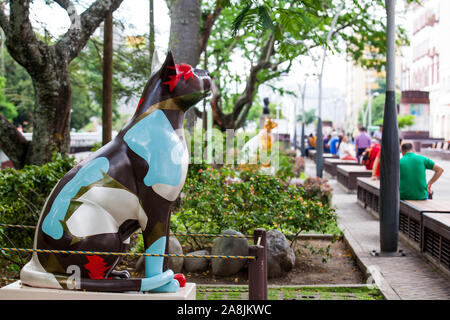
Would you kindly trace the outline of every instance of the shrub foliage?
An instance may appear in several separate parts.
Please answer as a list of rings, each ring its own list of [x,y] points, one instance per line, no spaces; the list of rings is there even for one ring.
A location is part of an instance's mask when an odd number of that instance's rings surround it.
[[[41,166],[30,165],[23,168],[22,170],[8,169],[0,170],[0,223],[36,226],[42,208],[48,195],[56,184],[75,164],[74,158],[54,154],[52,161]],[[5,247],[32,248],[34,231],[33,229],[22,229],[4,228],[0,227],[0,246]],[[11,254],[9,258],[15,261],[17,254]]]
[[[229,228],[240,231],[245,234],[251,234],[255,228],[277,229],[286,234],[297,234],[304,231],[326,232],[331,225],[336,224],[336,213],[330,206],[330,200],[329,185],[321,180],[309,180],[303,186],[288,185],[282,180],[274,176],[261,174],[256,170],[248,169],[236,171],[228,167],[216,168],[204,165],[191,166],[180,199],[172,214],[171,225],[172,230],[190,232],[213,233],[220,233]]]

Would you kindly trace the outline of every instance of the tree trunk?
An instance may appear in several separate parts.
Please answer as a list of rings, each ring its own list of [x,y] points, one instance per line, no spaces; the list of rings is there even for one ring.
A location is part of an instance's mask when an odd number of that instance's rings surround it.
[[[196,67],[199,61],[200,32],[201,12],[201,0],[172,0],[167,2],[169,7],[171,20],[169,47],[173,54],[176,63],[184,63]],[[192,132],[197,116],[193,107],[191,109],[187,111],[185,116],[186,122],[185,128],[191,132]]]
[[[55,44],[51,45],[42,41],[36,36],[29,18],[30,0],[11,1],[10,2],[9,18],[0,5],[0,25],[6,36],[6,45],[11,56],[21,65],[25,68],[32,78],[35,94],[35,103],[33,129],[33,140],[30,144],[25,139],[6,118],[0,115],[0,147],[10,158],[17,169],[21,168],[26,164],[35,164],[40,165],[51,160],[53,150],[67,154],[70,149],[70,124],[71,94],[70,79],[68,67],[70,62],[78,55],[100,23],[104,20],[108,12],[116,10],[124,0],[96,0],[79,16],[71,0],[53,0],[70,16],[71,26],[67,31]]]
[[[51,160],[53,150],[63,153],[69,153],[70,149],[70,120],[71,98],[70,75],[68,69],[68,56],[57,57],[55,50],[48,50],[54,53],[51,58],[45,69],[37,68],[39,70],[29,70],[33,83],[35,94],[34,125],[33,128],[33,140],[26,158],[26,163],[30,163],[40,165]]]
[[[201,0],[171,0],[173,1],[168,1],[171,19],[169,47],[173,54],[176,63],[183,63],[190,64],[192,67],[196,67],[199,61],[200,22],[201,16]]]

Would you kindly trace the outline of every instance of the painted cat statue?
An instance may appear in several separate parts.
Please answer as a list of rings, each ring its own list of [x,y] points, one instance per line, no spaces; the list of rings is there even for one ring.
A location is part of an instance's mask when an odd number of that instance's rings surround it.
[[[68,172],[56,185],[47,199],[40,215],[34,239],[34,249],[41,249],[107,252],[127,252],[131,235],[141,228],[147,254],[163,254],[167,251],[170,214],[169,207],[178,196],[185,182],[189,158],[183,130],[184,112],[209,94],[211,80],[207,71],[195,69],[186,64],[176,64],[170,51],[161,68],[152,74],[146,85],[134,116],[115,138]],[[142,291],[163,292],[176,292],[180,285],[171,269],[165,270],[164,257],[145,256],[145,278],[130,278],[128,272],[114,270],[121,256],[48,253],[33,253],[32,259],[21,270],[20,279],[25,286],[110,292]]]

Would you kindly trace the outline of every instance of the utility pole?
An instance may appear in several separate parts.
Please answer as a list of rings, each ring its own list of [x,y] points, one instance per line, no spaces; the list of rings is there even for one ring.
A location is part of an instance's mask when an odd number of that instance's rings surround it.
[[[102,145],[106,144],[112,140],[112,110],[113,74],[113,16],[111,11],[107,13],[104,23],[104,45],[103,68],[103,80],[102,103]]]
[[[316,176],[322,178],[323,176],[323,144],[322,121],[322,82],[324,66],[327,50],[327,46],[330,40],[335,28],[336,23],[343,6],[343,3],[341,2],[333,19],[332,24],[327,36],[326,42],[323,48],[323,53],[321,69],[318,76],[319,88],[318,114],[317,133],[316,150],[317,148],[316,157]]]
[[[380,243],[381,255],[393,255],[397,254],[398,242],[399,212],[399,159],[400,161],[397,113],[395,91],[395,0],[386,0],[387,25],[386,36],[386,96],[383,123],[383,131],[381,149],[380,172]]]

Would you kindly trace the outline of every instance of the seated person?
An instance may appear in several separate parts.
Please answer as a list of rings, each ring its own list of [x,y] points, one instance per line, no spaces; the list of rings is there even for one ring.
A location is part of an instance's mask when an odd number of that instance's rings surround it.
[[[381,146],[378,142],[374,142],[374,143],[370,145],[370,147],[365,150],[362,154],[362,158],[361,163],[365,166],[367,170],[372,170],[375,160],[379,154],[381,150]]]
[[[443,174],[443,169],[437,165],[431,160],[421,155],[415,154],[413,151],[413,144],[405,141],[401,146],[401,151],[403,156],[400,160],[400,200],[425,200],[431,197],[432,193],[431,187],[439,178]],[[426,179],[426,170],[434,170],[434,175],[427,184]]]
[[[314,150],[316,147],[316,141],[317,137],[312,134],[310,134],[307,139],[308,146],[305,149],[305,156],[307,157],[309,153],[309,150]]]
[[[339,146],[338,155],[339,153],[339,158],[343,160],[353,160],[357,161],[356,157],[355,156],[355,151],[353,146],[349,142],[348,137],[344,135],[342,138],[342,140]]]
[[[375,159],[372,169],[372,180],[376,180],[379,179],[380,175],[380,158],[381,152],[378,152],[378,154]]]
[[[329,133],[328,135],[324,137],[323,142],[323,152],[326,153],[330,153],[330,149],[329,142],[331,138],[331,136]]]
[[[330,152],[331,154],[336,155],[338,152],[338,148],[340,140],[340,137],[336,135],[335,135],[333,136],[332,136],[328,143]]]

